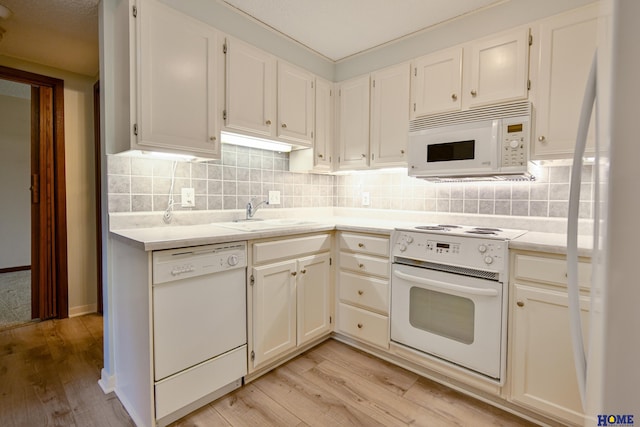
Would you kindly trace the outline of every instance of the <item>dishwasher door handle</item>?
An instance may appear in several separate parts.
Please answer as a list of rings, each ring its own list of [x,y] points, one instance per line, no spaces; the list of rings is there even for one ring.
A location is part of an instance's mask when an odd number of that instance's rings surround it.
[[[486,296],[498,296],[498,290],[494,289],[478,288],[452,284],[434,280],[419,277],[394,270],[392,274],[400,279],[438,289],[444,290],[455,291],[469,295]]]

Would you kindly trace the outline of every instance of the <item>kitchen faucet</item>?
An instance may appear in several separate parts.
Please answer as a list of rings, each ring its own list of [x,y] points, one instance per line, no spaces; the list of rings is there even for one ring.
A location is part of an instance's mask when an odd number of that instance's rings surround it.
[[[255,205],[254,206],[254,202],[255,198],[253,198],[247,203],[246,208],[246,220],[250,220],[255,214],[261,205],[265,204],[267,205],[269,204],[268,200],[264,200],[259,203]]]

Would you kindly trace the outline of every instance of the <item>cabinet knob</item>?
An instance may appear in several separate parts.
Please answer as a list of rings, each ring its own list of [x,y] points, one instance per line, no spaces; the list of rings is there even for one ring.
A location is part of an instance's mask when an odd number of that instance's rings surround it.
[[[470,93],[473,97],[477,96],[477,91],[475,90],[471,90]]]
[[[304,269],[302,270],[301,271],[302,274],[306,274],[306,269]]]
[[[363,325],[362,323],[358,323],[357,326],[359,329],[362,329]]]
[[[295,272],[291,272],[292,277],[293,276],[296,276],[297,274],[297,272],[293,271]]]
[[[287,125],[284,123],[282,123],[281,127],[283,128],[287,128]]]
[[[401,150],[401,154],[404,155],[405,154],[405,150]]]
[[[366,158],[366,154],[362,154],[362,158]]]
[[[361,263],[357,266],[359,266],[359,268],[364,268],[364,264]]]
[[[318,154],[318,157],[322,159],[323,157],[324,159],[324,155],[322,154]]]
[[[265,124],[266,122],[266,125],[271,125],[271,121],[270,120],[266,120]]]
[[[212,141],[216,141],[217,138],[214,136],[210,136],[209,140],[210,139]]]
[[[525,305],[523,301],[517,301],[516,303],[518,307],[523,307]]]
[[[364,243],[358,243],[358,247],[363,248],[365,246]]]
[[[546,139],[546,137],[542,135],[538,137],[538,141],[540,142],[544,142]]]
[[[358,295],[363,295],[364,291],[360,290],[356,291],[358,292]]]
[[[451,96],[451,99],[454,101],[456,101],[458,98],[456,94],[454,92]]]

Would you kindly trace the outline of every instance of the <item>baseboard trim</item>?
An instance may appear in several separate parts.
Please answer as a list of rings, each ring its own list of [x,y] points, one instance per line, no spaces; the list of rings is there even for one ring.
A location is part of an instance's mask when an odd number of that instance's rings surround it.
[[[31,266],[29,265],[25,266],[21,266],[4,268],[0,268],[0,274],[5,273],[15,272],[22,271],[26,271],[31,270]]]
[[[114,375],[110,375],[106,372],[104,368],[101,371],[101,377],[98,383],[101,388],[105,394],[111,393],[115,390],[115,386],[116,380]]]
[[[94,304],[82,305],[84,306],[70,307],[69,310],[69,317],[75,317],[87,314],[97,313],[97,305],[95,302]]]

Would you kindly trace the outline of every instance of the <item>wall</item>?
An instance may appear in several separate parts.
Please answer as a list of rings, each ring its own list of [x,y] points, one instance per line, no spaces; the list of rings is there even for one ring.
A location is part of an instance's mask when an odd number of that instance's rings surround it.
[[[528,182],[433,183],[407,176],[406,171],[378,171],[354,172],[348,175],[335,175],[304,174],[288,172],[288,160],[286,154],[227,145],[223,145],[223,160],[204,163],[177,162],[173,195],[176,210],[180,210],[181,187],[194,187],[196,194],[196,210],[243,209],[247,201],[257,195],[259,200],[266,199],[269,190],[281,190],[281,205],[269,208],[328,207],[356,207],[450,213],[547,217],[566,217],[568,208],[570,166],[534,167],[536,181]],[[166,210],[171,179],[172,161],[109,156],[109,212],[130,212],[161,211]],[[592,166],[584,166],[580,211],[581,218],[591,218],[591,203],[593,199]],[[369,192],[371,205],[364,207],[362,203],[362,192]]]
[[[570,166],[554,166],[552,167],[533,167],[536,180],[531,182],[487,182],[465,183],[433,183],[407,176],[406,172],[388,172],[366,173],[338,176],[335,189],[336,199],[335,207],[362,207],[362,192],[370,192],[370,208],[379,209],[392,209],[434,212],[543,217],[567,217],[568,207]],[[581,191],[580,217],[591,218],[591,203],[593,199],[592,166],[584,166],[583,171],[583,182]]]
[[[30,133],[30,99],[0,95],[0,200],[2,200],[0,211],[2,218],[0,222],[0,269],[31,265],[31,220],[30,184],[30,146],[31,142]]]
[[[0,65],[62,79],[64,80],[65,142],[67,217],[69,315],[95,311],[97,302],[96,263],[94,164],[93,107],[93,85],[96,79],[65,71],[39,65],[0,55]]]
[[[281,191],[281,204],[268,207],[270,208],[325,207],[334,205],[334,176],[289,172],[288,154],[223,144],[222,160],[201,163],[177,162],[173,192],[175,210],[181,210],[181,188],[186,187],[194,188],[196,195],[196,210],[243,209],[252,197],[256,197],[258,201],[266,200],[270,190]],[[109,177],[108,188],[109,212],[129,212],[162,211],[167,210],[173,166],[173,162],[166,160],[117,156],[108,156],[108,167]]]

